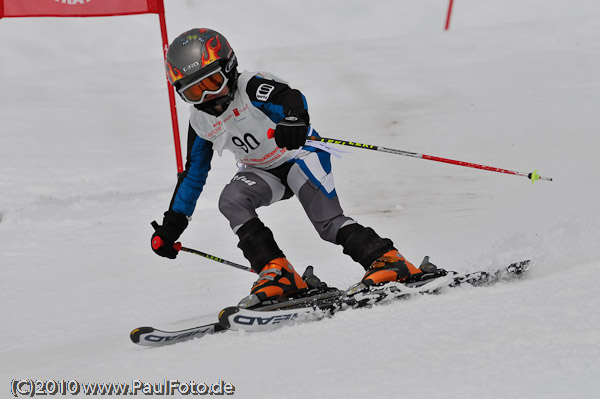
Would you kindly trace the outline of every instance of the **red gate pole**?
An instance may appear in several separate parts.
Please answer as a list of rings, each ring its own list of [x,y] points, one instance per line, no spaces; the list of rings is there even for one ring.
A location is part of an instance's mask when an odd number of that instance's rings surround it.
[[[177,173],[183,173],[183,166],[181,148],[180,138],[175,97],[174,90],[168,80],[167,81],[168,91],[171,114],[175,151],[177,166]],[[169,46],[166,25],[164,7],[163,3],[160,1],[160,12],[158,13],[160,22],[161,35],[163,44],[163,57],[166,62],[166,54]]]
[[[449,4],[448,9],[446,22],[445,26],[445,30],[448,30],[449,28],[451,16],[453,4],[453,0],[449,0]]]

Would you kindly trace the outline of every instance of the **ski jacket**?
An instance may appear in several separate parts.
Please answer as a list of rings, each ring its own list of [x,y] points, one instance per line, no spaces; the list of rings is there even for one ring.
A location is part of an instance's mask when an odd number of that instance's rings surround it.
[[[238,163],[264,169],[276,168],[294,157],[294,152],[276,146],[275,140],[267,138],[268,129],[275,129],[277,123],[286,116],[291,115],[302,117],[308,124],[309,120],[306,99],[300,91],[293,89],[283,80],[269,73],[244,71],[238,76],[236,93],[233,100],[221,115],[215,116],[197,109],[193,106],[190,107],[190,114],[185,171],[180,176],[169,209],[191,217],[206,181],[214,151],[221,155],[225,149],[233,153]]]

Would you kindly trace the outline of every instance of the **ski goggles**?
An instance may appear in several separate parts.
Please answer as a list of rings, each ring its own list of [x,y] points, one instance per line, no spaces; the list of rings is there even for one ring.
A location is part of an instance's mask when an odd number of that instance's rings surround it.
[[[216,69],[193,80],[177,89],[178,94],[187,102],[193,104],[199,104],[203,103],[207,95],[219,93],[225,86],[227,84],[228,80],[223,72],[221,67]]]

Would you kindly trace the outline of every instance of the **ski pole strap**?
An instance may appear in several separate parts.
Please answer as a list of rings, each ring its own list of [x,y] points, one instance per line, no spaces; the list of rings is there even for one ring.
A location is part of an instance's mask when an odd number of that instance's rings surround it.
[[[535,169],[532,173],[526,173],[478,164],[438,157],[430,155],[383,147],[343,140],[331,138],[312,136],[308,136],[307,140],[353,147],[389,153],[416,158],[451,164],[461,166],[501,173],[526,177],[534,183],[535,181],[540,180],[552,181],[553,179],[549,177],[540,176]]]

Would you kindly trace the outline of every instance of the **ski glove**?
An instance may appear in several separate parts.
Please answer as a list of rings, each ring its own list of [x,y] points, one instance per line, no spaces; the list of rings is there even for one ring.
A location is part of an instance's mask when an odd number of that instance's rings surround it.
[[[188,220],[186,216],[180,213],[170,210],[164,213],[163,224],[159,226],[156,221],[152,222],[155,232],[152,236],[151,245],[154,252],[160,256],[175,259],[178,253],[173,247],[176,241],[186,228],[188,224]]]
[[[301,147],[305,144],[308,130],[306,121],[300,117],[289,115],[283,119],[277,124],[274,135],[275,140],[278,147],[290,150],[296,149]]]

